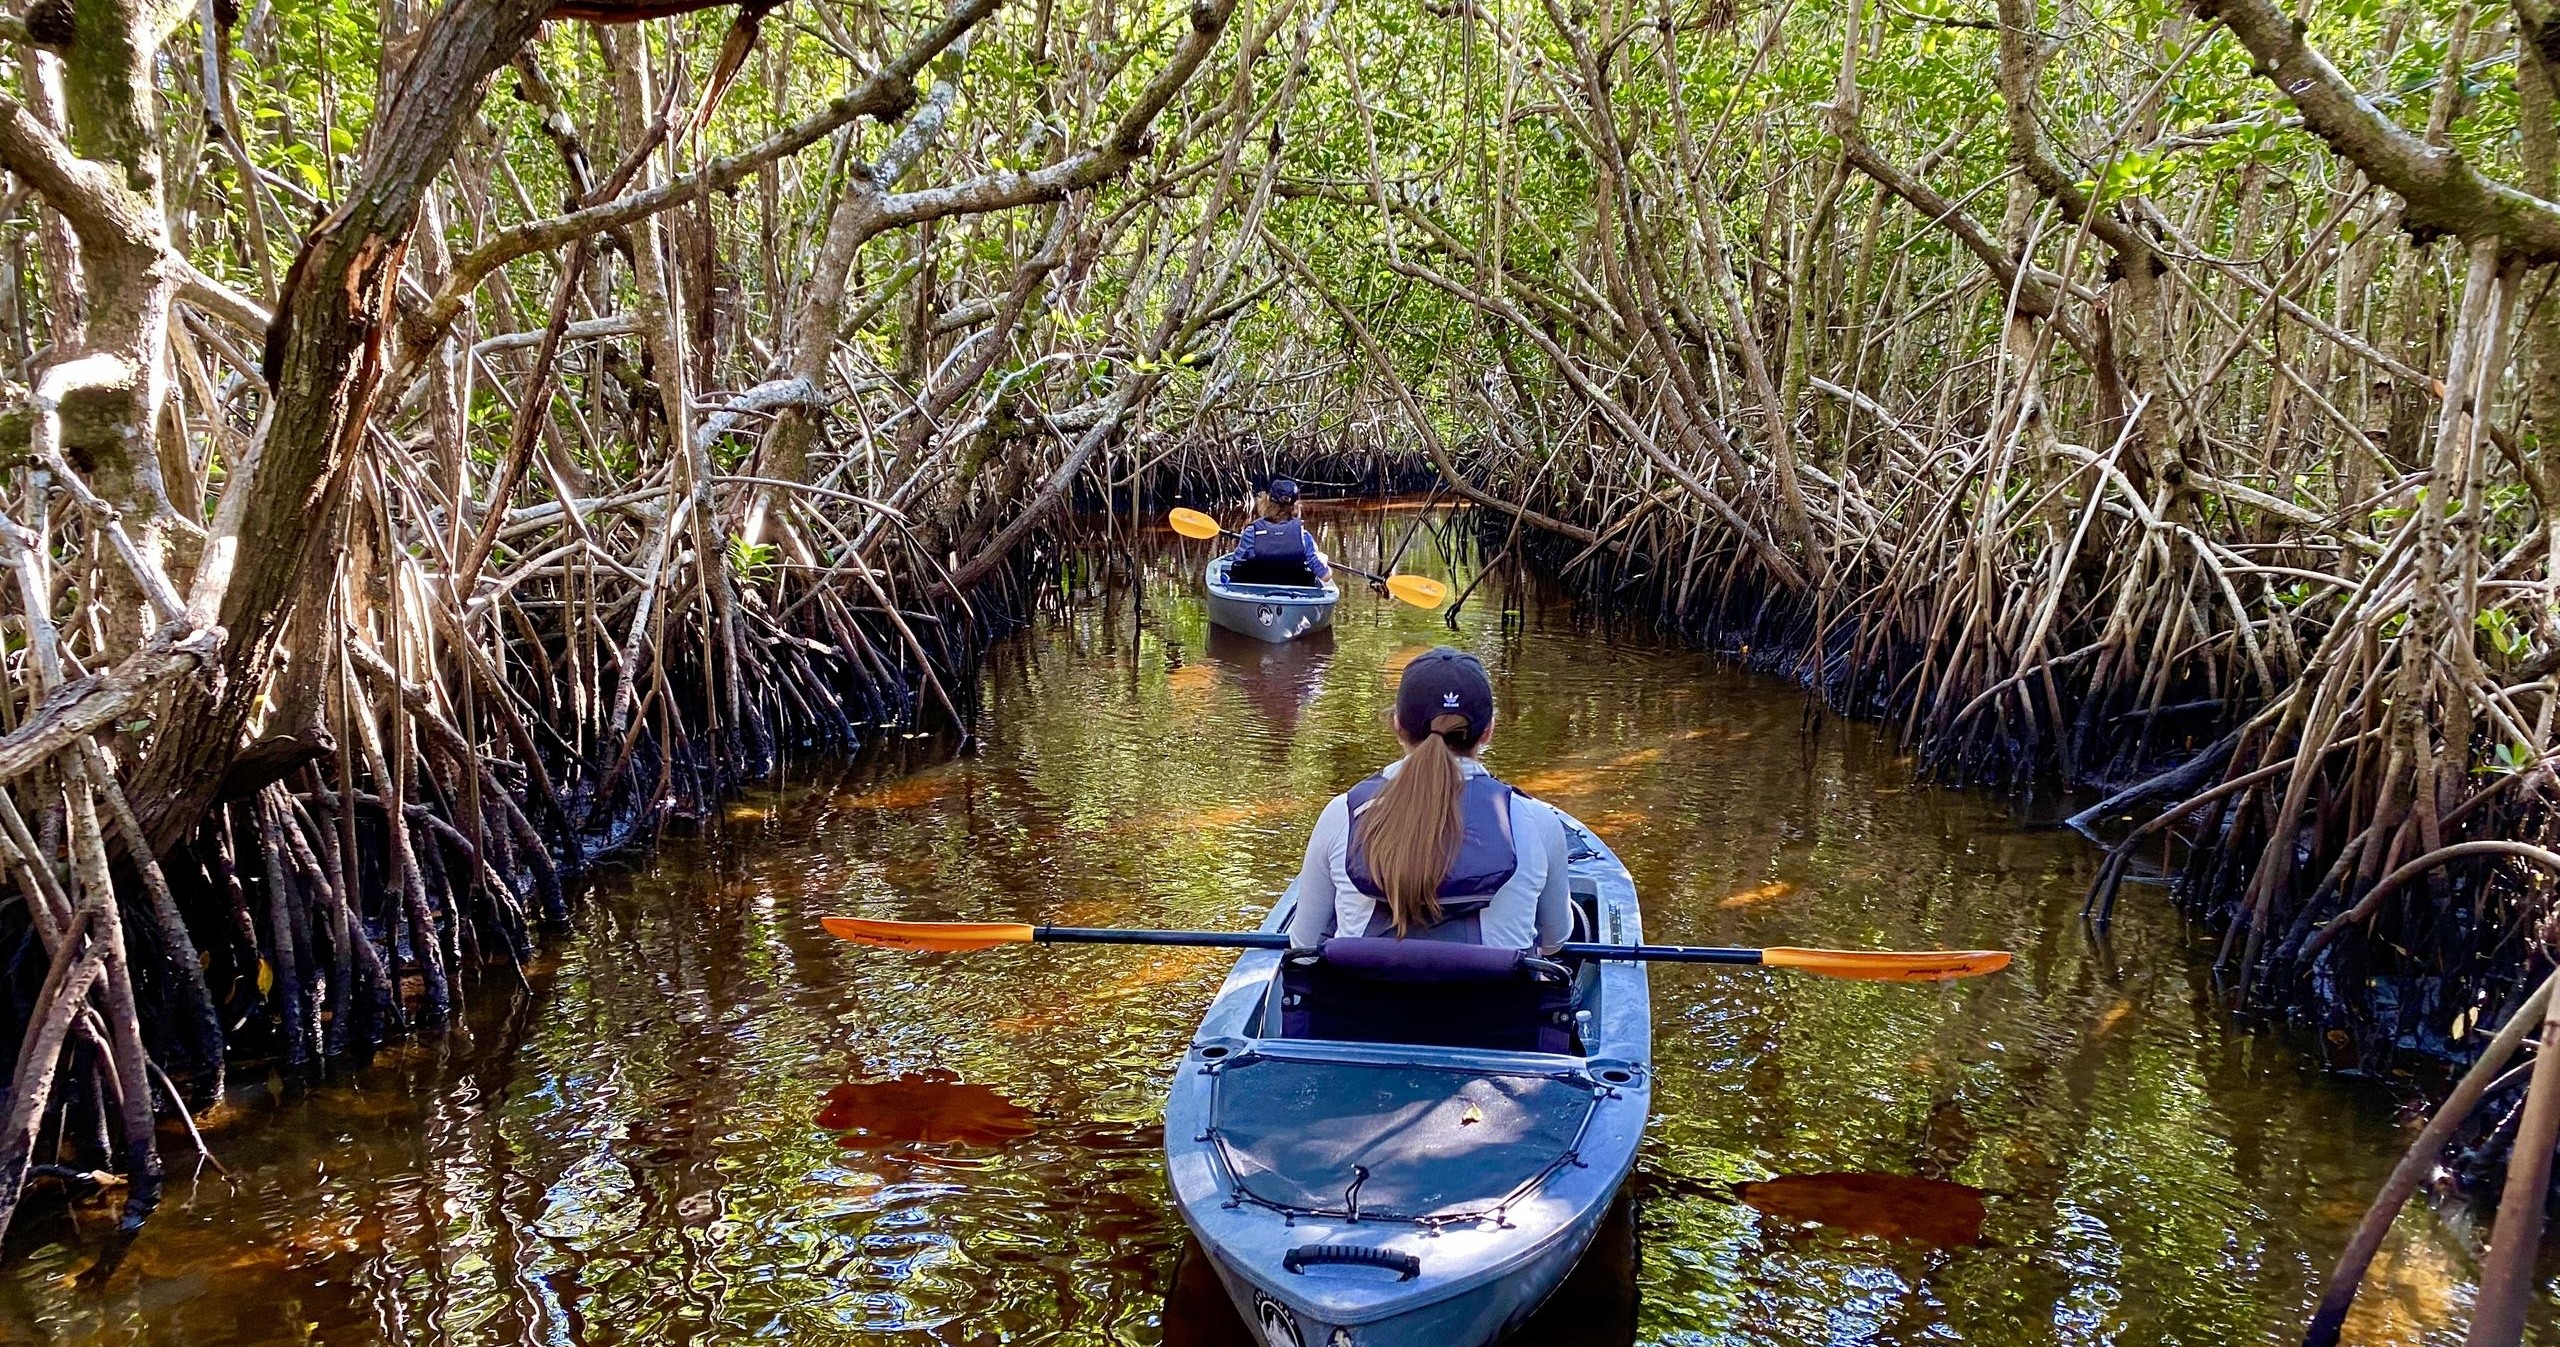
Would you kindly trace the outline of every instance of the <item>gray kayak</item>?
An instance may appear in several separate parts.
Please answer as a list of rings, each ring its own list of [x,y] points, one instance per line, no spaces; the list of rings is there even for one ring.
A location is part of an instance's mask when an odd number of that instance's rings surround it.
[[[1278,644],[1330,626],[1340,597],[1339,586],[1329,582],[1311,587],[1228,582],[1229,557],[1222,556],[1209,562],[1205,575],[1208,616],[1213,624],[1252,638]]]
[[[1283,961],[1310,956],[1258,949],[1241,956],[1192,1041],[1167,1100],[1165,1143],[1174,1201],[1245,1322],[1274,1347],[1463,1347],[1491,1342],[1527,1319],[1571,1271],[1600,1229],[1633,1162],[1650,1110],[1650,1002],[1645,964],[1585,962],[1572,969],[1571,1045],[1564,1053],[1281,1037]],[[1637,896],[1628,871],[1604,844],[1568,818],[1579,939],[1632,943],[1642,939]],[[1275,907],[1262,929],[1283,930],[1295,903],[1294,887]]]

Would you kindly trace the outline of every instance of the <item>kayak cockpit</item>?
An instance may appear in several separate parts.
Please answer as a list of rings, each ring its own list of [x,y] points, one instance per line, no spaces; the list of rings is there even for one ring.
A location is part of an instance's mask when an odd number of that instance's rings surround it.
[[[1585,1057],[1605,1051],[1594,1039],[1613,986],[1600,963],[1562,956],[1553,961],[1475,945],[1385,938],[1329,939],[1319,951],[1294,950],[1246,960],[1266,991],[1259,1006],[1232,1006],[1203,1024],[1242,1038],[1384,1043]],[[1570,938],[1582,942],[1618,925],[1604,922],[1606,898],[1593,880],[1577,876],[1570,881],[1574,923]],[[1294,902],[1285,901],[1276,917],[1282,927]]]
[[[1281,959],[1279,1036],[1292,1039],[1375,1042],[1563,1054],[1573,1051],[1574,976],[1568,967],[1515,950],[1434,940],[1336,937],[1314,950],[1292,950]]]
[[[1340,600],[1340,588],[1331,579],[1317,580],[1310,573],[1302,583],[1285,583],[1242,577],[1232,577],[1233,567],[1230,556],[1212,559],[1206,570],[1206,581],[1214,591],[1240,599],[1300,603],[1328,603]]]

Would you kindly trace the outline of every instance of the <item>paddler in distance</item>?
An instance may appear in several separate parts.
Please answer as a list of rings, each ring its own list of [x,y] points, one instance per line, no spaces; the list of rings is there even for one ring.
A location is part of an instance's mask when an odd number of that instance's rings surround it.
[[[1330,573],[1329,565],[1299,517],[1300,487],[1292,478],[1275,477],[1264,492],[1259,517],[1241,531],[1231,557],[1228,579],[1233,583],[1311,587],[1325,583]]]

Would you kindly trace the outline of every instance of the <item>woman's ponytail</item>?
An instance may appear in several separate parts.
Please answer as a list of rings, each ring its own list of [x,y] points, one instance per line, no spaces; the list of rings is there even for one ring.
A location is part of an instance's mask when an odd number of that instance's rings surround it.
[[[1462,806],[1466,779],[1458,756],[1480,737],[1465,716],[1444,713],[1430,721],[1430,731],[1409,748],[1401,767],[1355,820],[1370,876],[1383,892],[1396,936],[1437,924],[1442,914],[1437,894],[1463,841]]]

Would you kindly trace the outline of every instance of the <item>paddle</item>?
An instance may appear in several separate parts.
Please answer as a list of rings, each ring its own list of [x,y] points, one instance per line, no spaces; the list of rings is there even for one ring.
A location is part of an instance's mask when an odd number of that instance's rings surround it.
[[[1899,982],[1938,982],[1983,975],[2004,969],[2013,957],[2006,951],[1856,951],[1775,947],[1763,948],[1575,943],[1560,946],[1560,954],[1593,959],[1779,967],[1844,979]],[[937,952],[967,952],[1011,944],[1063,943],[1287,949],[1290,938],[1278,932],[1225,932],[1066,927],[1020,923],[906,921],[830,916],[821,919],[826,931],[842,939],[875,947]]]
[[[1328,559],[1328,565],[1383,586],[1390,595],[1411,605],[1426,609],[1436,609],[1447,601],[1449,594],[1446,584],[1432,578],[1409,574],[1382,576]],[[1185,537],[1207,541],[1223,536],[1240,536],[1219,526],[1214,519],[1202,512],[1186,508],[1175,508],[1168,515],[1170,527]]]

